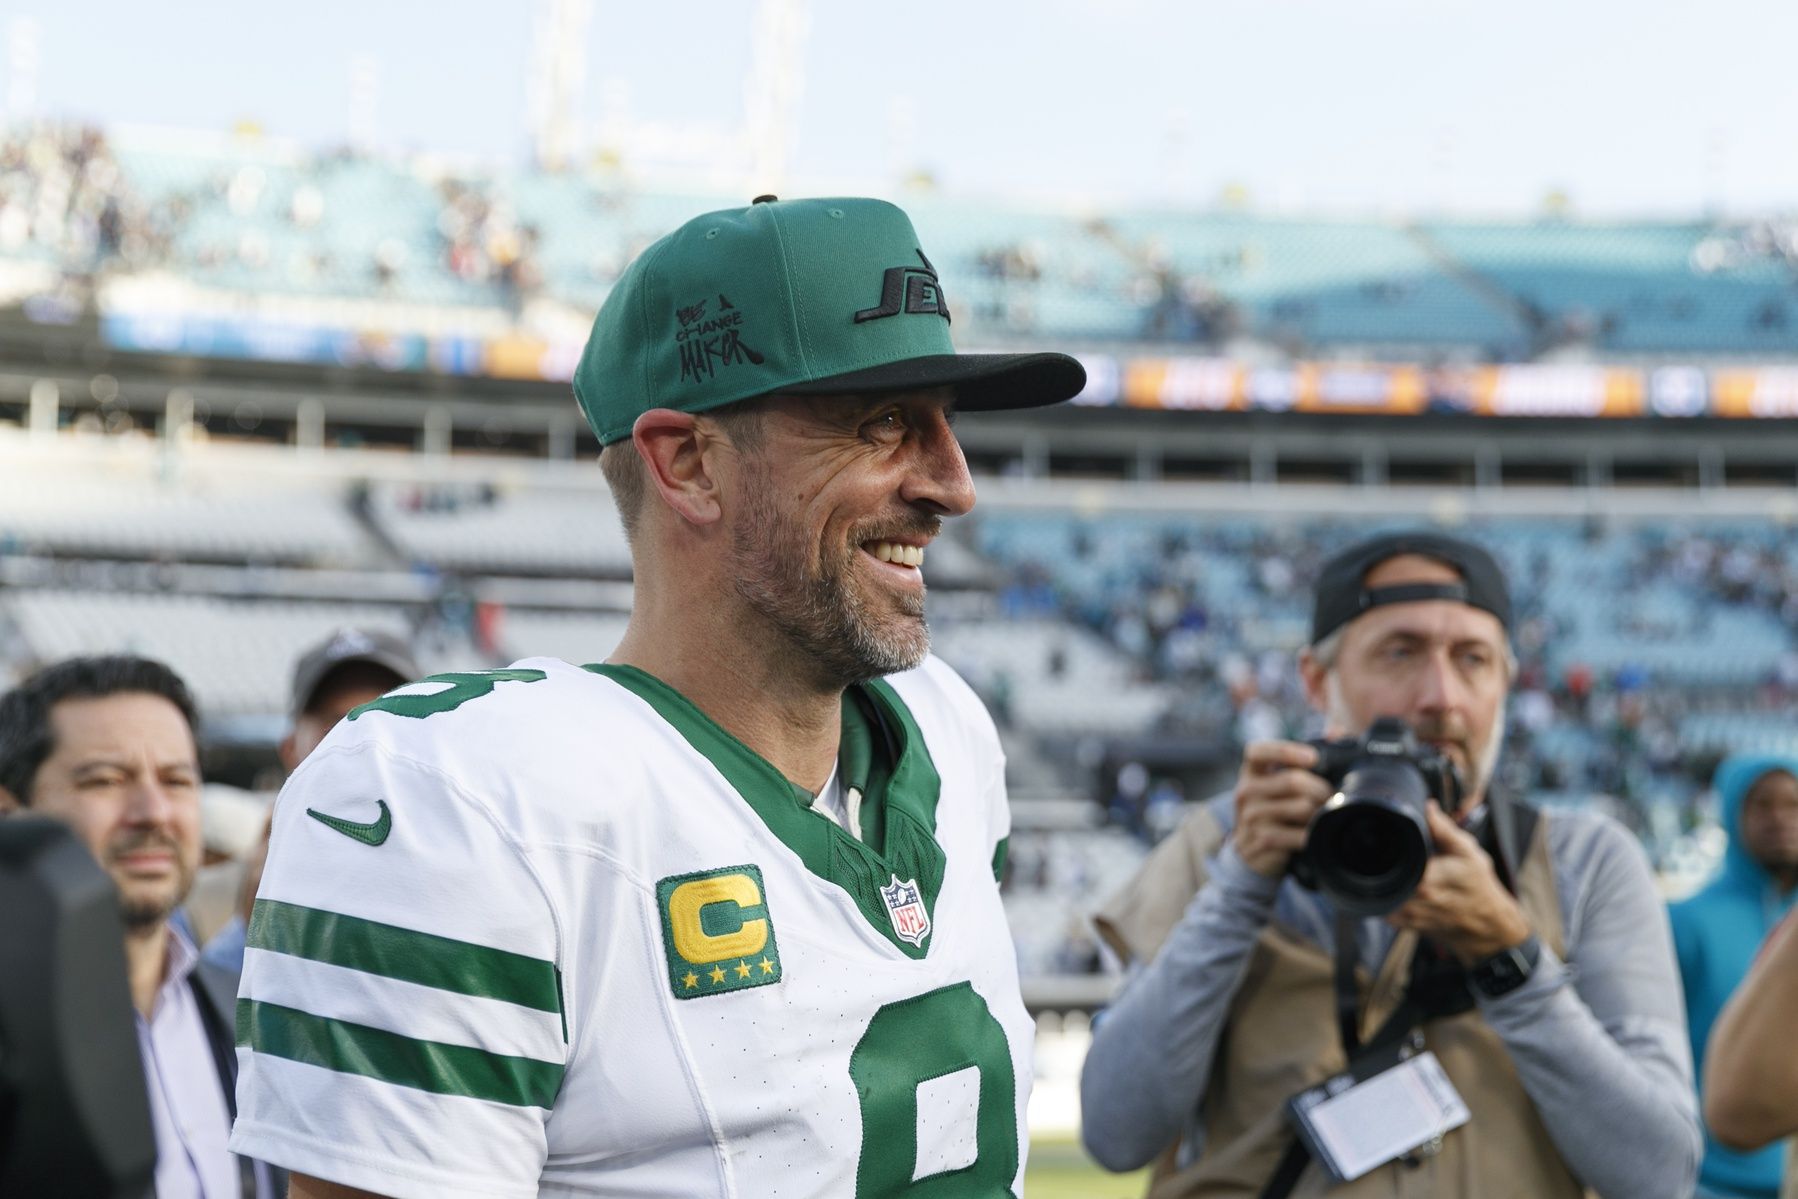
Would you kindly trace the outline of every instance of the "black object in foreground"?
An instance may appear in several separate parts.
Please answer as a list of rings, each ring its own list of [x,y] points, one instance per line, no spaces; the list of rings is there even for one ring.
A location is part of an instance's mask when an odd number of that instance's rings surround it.
[[[1432,798],[1451,816],[1461,808],[1463,784],[1453,763],[1428,744],[1420,743],[1401,719],[1386,717],[1375,720],[1364,738],[1311,742],[1320,754],[1314,772],[1339,786],[1338,793],[1313,816],[1303,851],[1293,859],[1293,875],[1304,885],[1319,890],[1340,910],[1358,916],[1380,916],[1401,906],[1417,888],[1433,848],[1428,831],[1425,803]]]
[[[155,1159],[155,1143],[123,960],[123,930],[113,883],[64,827],[37,816],[0,820],[0,1195],[140,1199],[151,1192]]]

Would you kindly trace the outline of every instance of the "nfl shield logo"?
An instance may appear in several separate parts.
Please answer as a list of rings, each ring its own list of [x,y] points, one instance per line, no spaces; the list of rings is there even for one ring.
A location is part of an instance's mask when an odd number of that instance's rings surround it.
[[[900,939],[920,948],[931,929],[931,920],[922,901],[916,880],[900,881],[895,873],[890,885],[879,889],[888,910],[895,933]]]

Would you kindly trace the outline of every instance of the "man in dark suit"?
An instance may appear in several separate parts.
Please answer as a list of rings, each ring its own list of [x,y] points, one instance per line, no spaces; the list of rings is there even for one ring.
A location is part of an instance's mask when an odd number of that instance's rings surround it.
[[[72,659],[50,666],[0,698],[0,813],[26,808],[68,824],[116,885],[125,930],[125,960],[157,1147],[157,1199],[272,1199],[285,1188],[269,1168],[229,1153],[228,1140],[235,1113],[235,975],[201,963],[193,943],[172,915],[188,892],[200,859],[199,797],[201,781],[195,732],[196,709],[185,683],[164,665],[143,658],[116,656]]]

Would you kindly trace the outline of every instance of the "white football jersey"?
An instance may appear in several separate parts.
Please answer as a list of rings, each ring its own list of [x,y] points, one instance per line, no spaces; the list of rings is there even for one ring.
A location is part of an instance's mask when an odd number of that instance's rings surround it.
[[[990,1197],[1021,1193],[1033,1038],[995,878],[1008,830],[1001,749],[989,716],[963,681],[939,661],[859,689],[863,731],[889,744],[878,854],[817,811],[776,770],[663,684],[638,670],[530,659],[500,671],[434,676],[356,710],[295,773],[276,805],[271,851],[250,928],[237,1017],[240,1071],[234,1152],[398,1199],[450,1196],[791,1197]]]

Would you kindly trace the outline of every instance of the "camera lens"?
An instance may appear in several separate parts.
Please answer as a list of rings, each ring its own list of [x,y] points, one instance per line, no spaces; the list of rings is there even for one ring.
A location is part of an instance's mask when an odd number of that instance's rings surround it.
[[[1318,889],[1338,907],[1357,915],[1380,916],[1398,907],[1409,898],[1421,878],[1431,850],[1424,813],[1427,796],[1421,776],[1407,762],[1363,761],[1344,778],[1342,792],[1314,817],[1303,856]]]
[[[1379,880],[1392,873],[1401,863],[1400,842],[1388,835],[1390,830],[1385,828],[1375,813],[1362,813],[1361,818],[1344,821],[1334,849],[1335,859],[1341,872],[1346,875],[1368,880]]]

